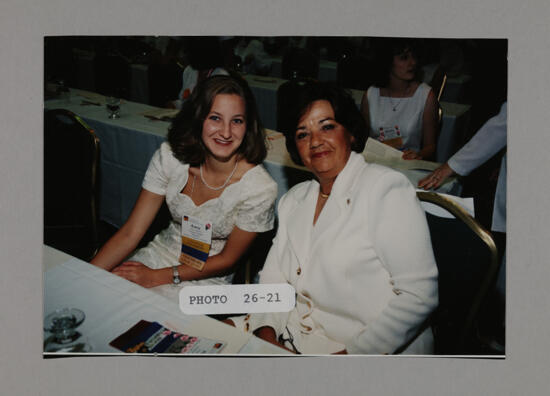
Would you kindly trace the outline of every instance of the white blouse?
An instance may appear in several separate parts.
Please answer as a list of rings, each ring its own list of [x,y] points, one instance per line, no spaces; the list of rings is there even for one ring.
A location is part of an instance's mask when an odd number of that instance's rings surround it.
[[[421,83],[411,97],[401,98],[394,98],[380,95],[380,88],[372,86],[367,90],[367,96],[369,108],[370,126],[370,136],[381,141],[394,137],[394,135],[389,136],[384,136],[383,130],[397,130],[403,141],[403,148],[420,151],[422,147],[423,129],[423,115],[426,102],[431,87],[425,83]]]

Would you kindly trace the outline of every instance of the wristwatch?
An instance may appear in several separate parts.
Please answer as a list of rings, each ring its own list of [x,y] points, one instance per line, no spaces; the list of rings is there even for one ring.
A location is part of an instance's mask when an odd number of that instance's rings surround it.
[[[172,265],[173,273],[173,278],[172,283],[175,285],[177,285],[181,283],[181,279],[180,279],[178,270],[176,265],[174,265],[173,267]]]

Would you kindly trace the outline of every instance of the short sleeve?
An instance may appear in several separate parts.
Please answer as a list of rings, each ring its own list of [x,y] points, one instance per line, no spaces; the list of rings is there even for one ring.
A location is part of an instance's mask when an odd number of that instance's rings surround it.
[[[162,195],[166,195],[168,183],[173,170],[176,168],[179,162],[173,155],[170,147],[167,142],[163,142],[161,146],[154,154],[150,162],[143,181],[142,186],[145,189],[156,194]]]
[[[248,180],[243,189],[243,199],[237,213],[236,226],[245,231],[252,232],[263,232],[271,230],[274,225],[274,207],[277,194],[277,185],[264,169],[260,168],[255,176]]]

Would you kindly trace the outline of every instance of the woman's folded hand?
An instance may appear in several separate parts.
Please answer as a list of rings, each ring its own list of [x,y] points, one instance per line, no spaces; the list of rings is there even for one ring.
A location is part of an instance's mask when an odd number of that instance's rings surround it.
[[[435,169],[432,173],[427,176],[419,181],[418,186],[419,188],[428,189],[435,189],[442,185],[448,177],[454,174],[454,172],[447,163],[446,163]]]
[[[142,286],[148,288],[154,287],[162,284],[162,280],[161,282],[158,271],[150,268],[139,262],[133,261],[128,261],[123,263],[119,266],[112,270],[112,273],[117,275]]]

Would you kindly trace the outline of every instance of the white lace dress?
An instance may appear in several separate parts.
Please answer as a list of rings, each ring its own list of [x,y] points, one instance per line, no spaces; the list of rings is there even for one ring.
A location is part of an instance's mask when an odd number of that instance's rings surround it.
[[[169,227],[161,232],[145,247],[137,251],[128,259],[140,262],[153,269],[165,268],[177,264],[181,250],[181,219],[184,214],[213,222],[212,241],[209,256],[215,255],[222,251],[229,235],[235,226],[245,231],[254,232],[264,232],[273,228],[274,220],[274,205],[277,194],[277,184],[262,166],[258,165],[246,172],[239,181],[226,187],[220,196],[196,206],[190,197],[181,193],[188,180],[189,165],[182,163],[174,157],[168,143],[164,142],[152,157],[142,185],[143,188],[156,194],[165,195],[167,204],[172,216]],[[151,289],[177,301],[180,288],[187,285],[222,284],[232,283],[233,274],[225,276],[184,282],[177,287],[170,285],[163,285]]]

